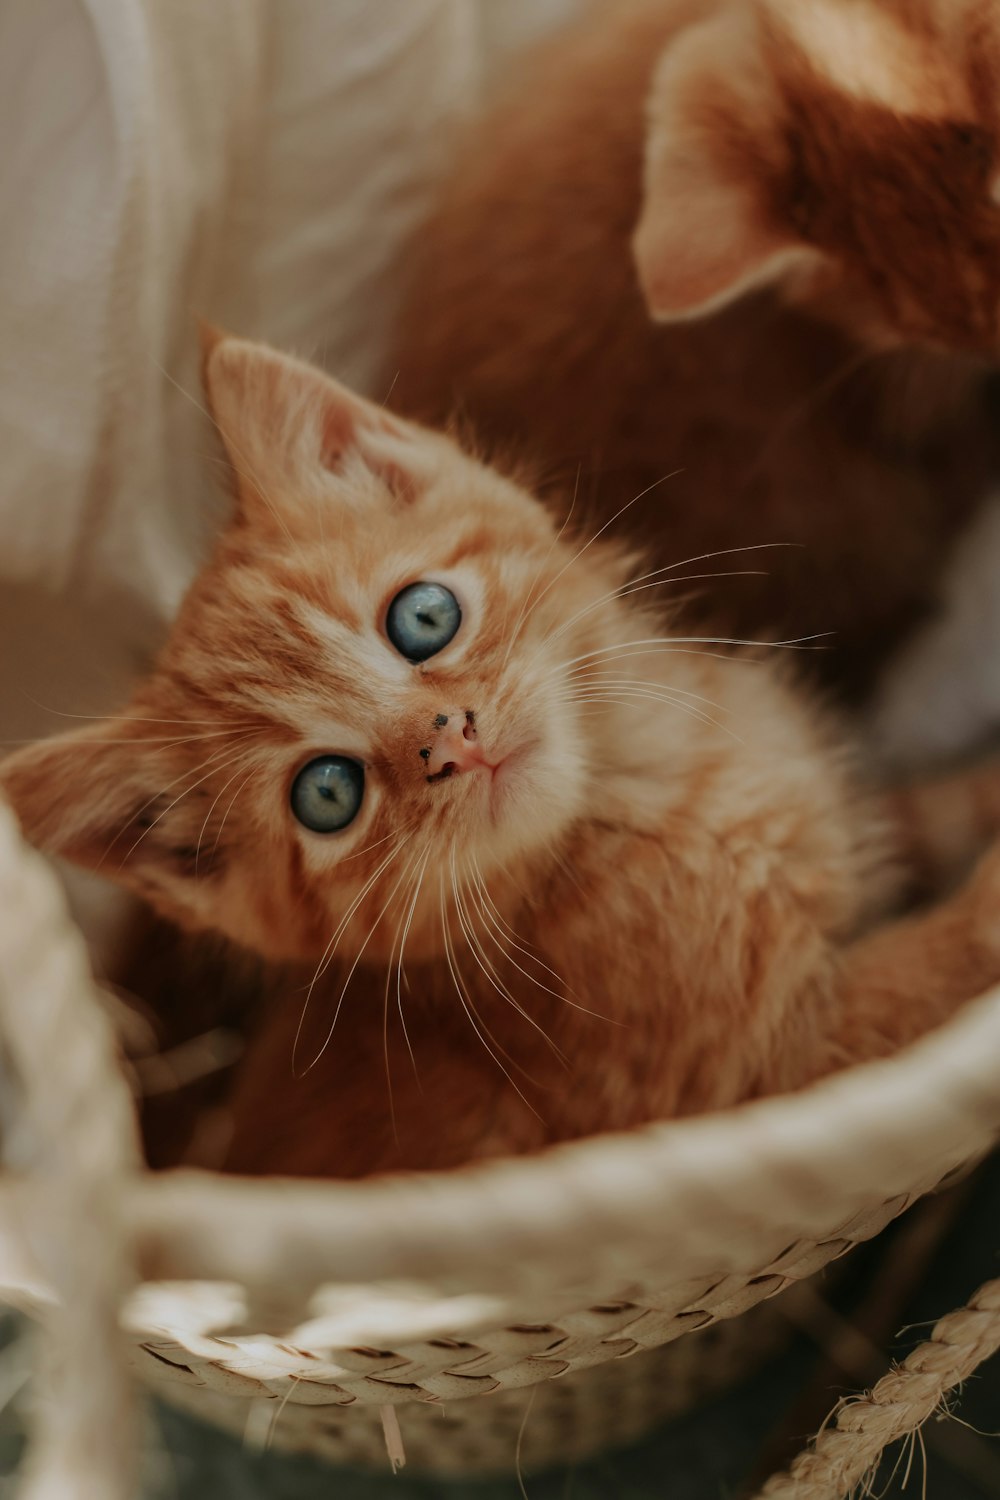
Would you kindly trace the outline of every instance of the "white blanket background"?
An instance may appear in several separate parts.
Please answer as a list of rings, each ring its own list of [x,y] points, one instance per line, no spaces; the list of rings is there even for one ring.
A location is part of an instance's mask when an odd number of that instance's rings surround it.
[[[197,317],[318,357],[347,382],[371,388],[393,307],[394,266],[456,136],[494,68],[531,35],[563,17],[577,0],[73,0],[3,0],[0,22],[0,736],[8,742],[63,728],[66,714],[99,715],[117,704],[159,640],[217,521],[219,506],[207,419],[198,404]]]

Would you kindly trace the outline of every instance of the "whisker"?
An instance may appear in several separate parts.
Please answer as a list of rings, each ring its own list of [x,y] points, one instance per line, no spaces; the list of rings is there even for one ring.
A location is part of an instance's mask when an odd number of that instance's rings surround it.
[[[171,724],[175,725],[219,728],[227,725],[234,729],[250,726],[252,721],[248,721],[206,720],[182,718],[167,718],[140,716],[129,713],[125,715],[117,714],[90,715],[66,711],[55,708],[36,699],[22,689],[21,695],[34,706],[46,713],[75,720],[96,723],[105,722],[109,723],[120,722],[123,717],[130,723]]]
[[[578,663],[633,647],[658,646],[673,647],[691,645],[710,645],[747,648],[800,650],[814,649],[810,643],[830,637],[834,632],[821,632],[801,637],[774,641],[758,641],[739,638],[700,636],[691,637],[669,636],[642,638],[596,648],[561,663],[563,670]]]
[[[384,871],[400,851],[402,843],[398,841],[378,866],[351,903],[325,948],[307,988],[292,1047],[292,1061],[293,1073],[296,1077],[297,1054],[304,1022],[315,986],[325,974],[332,961],[340,938],[358,908]]]
[[[395,829],[384,836],[342,858],[339,864],[345,864],[351,860],[358,858],[385,843],[391,838],[395,836]]]
[[[626,706],[638,699],[655,701],[676,709],[703,724],[717,728],[734,740],[741,744],[747,743],[730,728],[711,716],[690,705],[677,700],[665,694],[659,694],[649,691],[621,688],[615,693],[604,694],[595,691],[582,695],[577,701],[599,704],[614,704],[620,706]]]
[[[442,875],[439,879],[439,888],[443,943],[445,956],[455,989],[466,1016],[486,1051],[507,1079],[516,1093],[532,1114],[541,1121],[541,1117],[520,1088],[495,1051],[490,1046],[475,1017],[475,1013],[467,999],[456,964],[447,916]]]
[[[384,993],[383,1018],[383,1053],[389,1103],[390,1121],[394,1140],[399,1146],[399,1139],[394,1098],[389,1043],[389,994],[396,948],[400,939],[403,917],[397,921],[386,967]],[[397,885],[410,876],[420,857],[419,852],[409,861]],[[415,1063],[404,1023],[403,1031],[410,1054],[411,1062],[416,1073]],[[402,1022],[402,1012],[400,1008],[400,1017]]]
[[[241,793],[253,778],[258,768],[254,767],[239,785],[228,805],[220,823],[213,846],[213,857],[218,850],[227,820],[235,805]]]
[[[589,687],[573,695],[573,703],[625,703],[629,699],[648,699],[652,702],[663,703],[669,708],[677,708],[704,724],[710,724],[740,744],[745,744],[745,740],[720,719],[691,703],[686,703],[665,689],[661,690],[638,682],[609,682],[603,687]]]
[[[520,629],[521,633],[534,610],[545,596],[565,574],[606,531],[626,512],[635,504],[660,485],[677,476],[683,470],[677,469],[663,476],[645,488],[622,506],[596,531],[588,539],[564,565],[532,602],[521,623]]]
[[[419,1075],[403,1012],[402,991],[402,983],[405,946],[421,891],[430,855],[429,850],[425,855],[417,876],[413,893],[403,930],[396,970],[396,988],[397,1006],[404,1038],[410,1058],[418,1088],[422,1092]]]
[[[548,973],[559,983],[565,985],[565,980],[535,953],[521,944],[492,901],[477,864],[475,868],[481,899],[490,906],[512,935],[507,935],[499,928],[485,903],[481,908],[481,914],[489,924],[484,930],[510,963],[531,983],[571,1008],[614,1025],[623,1024],[616,1020],[583,1005],[574,991],[567,984],[565,993],[554,990],[532,975],[512,958],[506,944],[512,946]]]
[[[536,1030],[562,1064],[568,1068],[568,1060],[565,1054],[548,1035],[537,1021],[521,1006],[507,986],[505,986],[474,932],[469,912],[457,883],[457,874],[453,849],[452,854],[452,877],[456,900],[456,908],[463,931],[470,942],[470,952],[490,984],[505,1001]]]
[[[611,678],[604,675],[608,664],[600,663],[590,667],[578,667],[566,675],[568,682],[574,689],[579,686],[591,686],[612,685],[616,682],[632,680]],[[664,689],[672,694],[712,707],[724,714],[731,712],[726,706],[704,696],[687,689],[680,688],[670,683],[662,683],[654,679],[637,679],[638,684]],[[615,667],[622,658],[615,658],[611,665]],[[635,655],[656,654],[641,652]]]
[[[136,817],[179,782],[204,770],[205,774],[181,791],[149,824],[123,855],[118,867],[119,871],[146,837],[179,802],[207,780],[218,770],[223,769],[234,763],[245,751],[239,750],[234,757],[229,758],[229,746],[216,752],[193,768],[187,769],[148,799],[135,812]],[[115,840],[111,840],[97,864],[102,864],[114,846]]]
[[[397,855],[402,847],[404,840],[398,840],[363,886],[361,890],[351,903],[329,942],[311,982],[307,996],[307,1001],[314,985],[325,974],[333,955],[337,942],[361,903],[377,881],[380,876]]]
[[[650,589],[699,581],[747,577],[768,577],[766,570],[754,569],[730,570],[676,576],[671,568],[660,568],[629,581],[608,592],[581,609],[562,624],[548,637],[549,641],[555,640],[593,612],[613,602]]]
[[[390,892],[386,901],[359,947],[340,992],[335,1006],[333,1018],[326,1036],[317,1054],[299,1076],[305,1076],[320,1061],[331,1041],[335,1031],[337,1021],[350,984],[372,937],[384,918],[403,879],[402,874]],[[314,985],[310,985],[309,993],[306,998],[307,1005]],[[295,1047],[293,1043],[293,1070],[295,1065]],[[297,1044],[299,1032],[297,1029],[296,1040]],[[392,853],[399,853],[398,849]]]
[[[241,773],[244,767],[240,766],[224,784],[210,806],[200,829],[196,846],[195,861],[195,878],[198,879],[200,854],[203,840],[213,813],[226,790]],[[218,837],[213,847],[213,854],[217,851],[219,843]],[[247,750],[244,754],[251,754],[253,751]]]
[[[123,747],[162,746],[179,747],[208,740],[233,737],[238,734],[246,736],[259,731],[254,727],[253,729],[233,730],[179,737],[156,737],[143,735],[120,739],[100,738],[95,737],[90,743],[95,746]],[[45,745],[51,736],[36,736],[30,738],[12,739],[0,741],[5,746]]]
[[[548,562],[569,524],[575,509],[578,497],[582,465],[578,464],[571,502],[563,521],[555,534],[536,573],[530,589],[526,593],[515,624],[508,636],[508,648],[501,665],[501,670],[505,669],[527,611],[531,606],[531,599]]]

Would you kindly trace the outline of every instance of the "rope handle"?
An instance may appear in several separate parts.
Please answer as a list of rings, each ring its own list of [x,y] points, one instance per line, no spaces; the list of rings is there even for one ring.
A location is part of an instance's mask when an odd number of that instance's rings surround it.
[[[866,1396],[846,1399],[835,1409],[810,1448],[801,1453],[787,1472],[771,1478],[758,1493],[756,1500],[842,1500],[863,1483],[890,1444],[914,1433],[940,1408],[947,1394],[970,1376],[985,1360],[1000,1349],[1000,1279],[985,1283],[964,1307],[940,1319],[928,1340],[916,1348],[901,1365],[884,1376]]]
[[[131,1097],[118,1064],[114,1035],[94,982],[84,941],[69,914],[58,880],[43,858],[24,843],[11,810],[0,801],[0,1055],[5,1167],[21,1174],[16,1191],[8,1195],[30,1258],[55,1295],[45,1322],[41,1364],[31,1415],[31,1444],[23,1467],[23,1500],[128,1500],[133,1492],[131,1395],[118,1319],[122,1297],[131,1285],[131,1247],[126,1243],[123,1189],[139,1158]]]

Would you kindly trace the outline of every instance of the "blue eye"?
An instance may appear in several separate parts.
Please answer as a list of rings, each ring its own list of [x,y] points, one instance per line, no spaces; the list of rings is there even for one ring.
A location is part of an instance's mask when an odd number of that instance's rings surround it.
[[[462,620],[461,609],[454,595],[444,586],[429,582],[417,582],[402,590],[392,601],[386,618],[386,631],[390,641],[402,656],[415,663],[423,662],[440,652],[456,635]]]
[[[327,755],[312,760],[298,773],[291,788],[290,801],[294,816],[307,828],[316,833],[332,833],[344,829],[354,820],[361,808],[364,789],[364,769],[357,761],[343,756]]]

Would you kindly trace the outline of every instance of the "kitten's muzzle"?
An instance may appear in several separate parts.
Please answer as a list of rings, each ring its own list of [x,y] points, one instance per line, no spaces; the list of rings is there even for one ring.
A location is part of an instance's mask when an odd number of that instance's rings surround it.
[[[475,714],[470,711],[438,715],[434,722],[434,740],[429,750],[425,747],[420,753],[426,764],[427,781],[432,783],[447,779],[452,775],[474,771],[488,771],[493,774],[503,759],[491,757],[480,741],[475,721]]]

